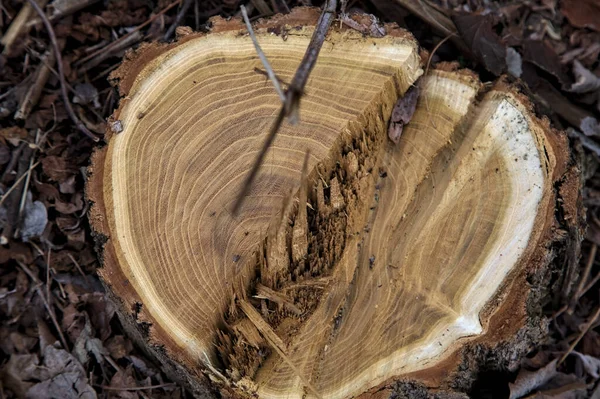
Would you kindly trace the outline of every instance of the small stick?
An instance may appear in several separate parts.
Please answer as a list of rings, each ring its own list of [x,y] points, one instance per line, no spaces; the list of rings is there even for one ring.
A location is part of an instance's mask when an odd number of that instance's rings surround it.
[[[61,91],[65,107],[70,118],[77,128],[83,133],[97,143],[100,139],[87,129],[87,128],[78,118],[75,114],[68,97],[66,86],[66,82],[64,74],[62,59],[59,46],[52,26],[45,14],[35,0],[27,0],[31,6],[38,14],[42,21],[46,29],[54,50],[59,76]]]
[[[572,343],[567,351],[560,359],[557,363],[557,368],[561,364],[574,349],[582,338],[585,336],[592,326],[600,316],[600,306],[599,306],[593,316],[588,322],[575,341]]]
[[[311,72],[315,65],[320,51],[332,22],[335,16],[335,12],[337,5],[337,0],[328,0],[320,16],[307,49],[301,62],[297,69],[293,78],[286,92],[284,103],[261,149],[251,170],[243,184],[242,189],[233,207],[233,214],[236,215],[244,201],[254,181],[266,154],[280,128],[284,118],[288,117],[291,124],[295,124],[298,120],[299,106],[301,97]]]
[[[116,42],[122,41],[131,36],[136,32],[140,31],[141,29],[150,24],[159,17],[168,11],[172,8],[180,4],[182,0],[177,0],[166,7],[151,17],[146,21],[138,26],[128,33],[122,36],[113,42],[104,47],[99,49],[80,60],[75,63],[76,66],[80,65],[102,53],[109,46],[114,46]]]
[[[274,87],[282,102],[285,102],[286,96],[281,88],[279,80],[273,70],[266,56],[262,50],[255,35],[246,10],[245,6],[241,5],[240,7],[244,21],[256,51],[264,67],[268,77],[272,82]]]
[[[104,390],[117,391],[135,391],[142,390],[155,389],[168,387],[177,386],[173,383],[163,383],[163,384],[147,386],[135,387],[115,387],[111,386],[99,385],[98,387]]]
[[[18,185],[32,170],[40,164],[40,160],[33,165],[15,181],[13,185],[4,193],[0,199],[0,206],[2,205],[8,196]]]
[[[19,261],[16,262],[32,280],[36,284],[35,288],[41,298],[56,329],[64,349],[68,350],[67,342],[64,336],[60,326],[57,320],[54,312],[49,303],[49,299],[44,296],[43,292],[40,287],[43,283],[31,272],[27,266]]]
[[[27,191],[29,186],[31,174],[30,170],[34,164],[35,152],[34,150],[34,154],[30,157],[29,168],[26,174],[27,174],[21,198],[19,209],[19,215],[18,219],[20,220],[25,206],[27,195]],[[35,141],[36,149],[39,148],[39,136],[40,130],[39,132],[39,128],[36,132],[36,137]]]
[[[53,53],[48,51],[41,58],[41,64],[37,67],[34,81],[28,89],[22,100],[20,105],[14,116],[15,119],[24,120],[28,117],[32,110],[37,104],[50,75],[50,69],[52,64],[54,64],[55,60]]]
[[[569,303],[568,313],[572,314],[573,311],[577,302],[584,292],[584,289],[588,280],[596,255],[597,251],[597,246],[594,242],[590,250],[588,259],[583,273],[577,288],[573,296],[570,305]]]
[[[435,46],[432,51],[428,58],[426,69],[424,75],[425,77],[428,74],[433,56],[436,52],[441,46],[442,45],[452,37],[457,35],[454,33],[450,33]],[[431,118],[428,97],[424,95],[426,108],[428,113],[429,121],[432,123],[433,127],[437,129],[437,127],[435,123]]]
[[[193,1],[194,0],[184,0],[181,8],[177,14],[175,19],[173,23],[169,28],[162,39],[165,41],[169,40],[176,30],[176,29],[180,24],[183,18],[191,6]]]

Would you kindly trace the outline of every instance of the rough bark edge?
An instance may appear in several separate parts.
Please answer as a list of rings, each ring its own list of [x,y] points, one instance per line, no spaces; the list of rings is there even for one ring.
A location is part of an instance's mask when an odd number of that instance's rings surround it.
[[[570,262],[568,269],[575,270],[580,256],[581,243],[585,235],[585,215],[581,193],[583,183],[579,164],[572,153],[565,133],[552,127],[548,118],[539,114],[530,99],[524,94],[525,90],[520,82],[509,82],[508,78],[502,76],[493,88],[508,92],[529,111],[533,122],[538,124],[545,132],[556,157],[556,163],[552,177],[552,198],[554,206],[545,216],[544,231],[537,246],[521,262],[526,264],[517,268],[486,307],[500,299],[506,299],[491,317],[487,326],[487,332],[468,343],[432,368],[419,371],[405,375],[398,379],[391,379],[360,395],[360,399],[402,399],[406,398],[465,399],[481,371],[516,371],[525,355],[547,338],[549,319],[543,313],[543,309],[552,296],[569,291],[577,274],[562,270]],[[503,314],[520,312],[525,321],[519,325],[505,325]],[[435,69],[463,74],[456,63],[441,63]]]
[[[144,353],[161,364],[168,377],[182,385],[196,397],[203,398],[223,397],[228,398],[240,398],[241,393],[230,386],[212,377],[216,370],[202,369],[202,364],[180,352],[176,353],[166,348],[177,346],[148,313],[143,311],[143,306],[138,295],[119,268],[115,251],[110,239],[110,229],[105,216],[106,205],[103,192],[104,182],[107,178],[104,174],[104,164],[108,151],[108,143],[115,133],[108,126],[105,136],[106,145],[97,148],[92,155],[85,190],[86,198],[90,205],[88,216],[100,264],[98,273],[109,297],[117,306],[117,314],[127,334]],[[109,118],[109,122],[118,120],[122,108],[137,80],[142,79],[153,70],[152,62],[169,51],[190,40],[214,34],[231,33],[242,35],[247,34],[246,27],[241,19],[226,19],[215,17],[210,20],[212,27],[208,33],[182,31],[187,33],[178,36],[176,41],[168,44],[158,43],[143,43],[135,50],[128,50],[120,67],[111,73],[109,78],[114,86],[118,88],[121,97],[119,106]],[[321,11],[314,7],[299,7],[284,15],[280,14],[267,19],[257,21],[254,25],[255,33],[266,32],[279,35],[285,35],[293,29],[298,31],[315,25]],[[404,39],[415,44],[415,54],[418,54],[417,42],[411,33],[393,23],[385,25],[386,37]],[[357,33],[348,27],[334,24],[329,32],[347,32],[358,37]]]

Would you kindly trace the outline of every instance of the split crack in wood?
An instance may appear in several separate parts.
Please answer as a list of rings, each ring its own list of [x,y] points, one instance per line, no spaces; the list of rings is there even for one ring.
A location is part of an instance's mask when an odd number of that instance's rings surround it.
[[[368,38],[345,28],[332,27],[302,98],[302,124],[282,126],[237,218],[228,212],[264,144],[264,131],[281,112],[281,100],[254,70],[258,65],[253,44],[241,22],[215,20],[212,34],[187,37],[171,46],[147,48],[116,71],[126,96],[114,118],[123,121],[123,133],[110,135],[108,146],[95,153],[88,193],[92,202],[91,223],[107,239],[101,276],[122,303],[125,317],[142,303],[134,322],[151,323],[149,345],[160,343],[167,351],[157,355],[166,365],[174,361],[192,374],[204,369],[222,391],[235,396],[344,398],[387,386],[405,377],[451,390],[446,377],[461,366],[460,352],[471,345],[492,345],[510,340],[531,316],[528,312],[529,273],[549,267],[548,249],[554,241],[556,182],[564,178],[568,157],[566,139],[532,114],[528,101],[503,80],[487,91],[472,73],[441,64],[422,79],[416,111],[395,145],[386,137],[393,106],[423,72],[416,44],[405,32],[388,26],[384,38]],[[291,79],[313,33],[306,10],[296,10],[289,16],[260,23],[254,31],[280,80]],[[269,31],[304,26],[288,33],[286,42]],[[565,179],[561,191],[577,183]]]

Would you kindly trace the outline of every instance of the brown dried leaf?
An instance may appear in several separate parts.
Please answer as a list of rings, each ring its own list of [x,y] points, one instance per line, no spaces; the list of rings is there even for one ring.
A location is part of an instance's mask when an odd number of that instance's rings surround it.
[[[132,365],[129,365],[126,369],[117,371],[110,381],[110,386],[114,388],[127,388],[136,387],[137,385],[135,378],[132,375]],[[138,394],[134,391],[119,390],[115,390],[115,397],[126,399],[137,399],[139,398]]]
[[[44,172],[51,180],[59,182],[67,179],[71,176],[77,173],[78,169],[74,166],[63,157],[55,156],[48,156],[42,159],[42,167]]]
[[[16,146],[20,144],[20,142],[26,139],[28,134],[27,130],[17,126],[12,126],[14,127],[9,127],[0,129],[0,142],[4,143],[8,141],[11,145]]]
[[[11,152],[8,146],[2,143],[0,143],[0,165],[4,165],[10,161],[11,157]]]
[[[544,367],[535,371],[530,371],[521,369],[514,384],[509,382],[510,395],[510,399],[515,399],[520,398],[532,391],[544,385],[557,374],[556,366],[558,358],[554,360]]]
[[[111,357],[115,359],[119,359],[123,358],[129,354],[133,349],[133,347],[130,341],[122,335],[115,335],[108,339],[105,345],[106,348],[109,352]]]
[[[581,28],[589,28],[600,32],[600,3],[596,0],[561,0],[561,10],[562,12],[572,25]]]
[[[560,59],[554,50],[543,41],[531,40],[525,40],[523,43],[523,60],[529,62],[556,77],[563,87],[568,87],[571,83],[569,78],[564,71]]]
[[[396,144],[398,143],[403,130],[404,125],[410,121],[415,111],[419,96],[420,90],[418,86],[414,85],[407,90],[404,96],[398,99],[393,109],[388,130],[388,137]]]
[[[27,355],[14,355],[10,356],[9,361],[2,368],[2,380],[6,388],[10,389],[19,397],[24,397],[28,389],[33,385],[30,381],[35,377],[37,368],[39,363],[39,359],[37,355],[33,354]]]
[[[472,51],[474,55],[485,67],[489,71],[498,76],[504,71],[506,59],[506,49],[505,45],[497,34],[493,30],[493,20],[490,15],[466,14],[459,14],[451,16],[459,32],[466,44]]]

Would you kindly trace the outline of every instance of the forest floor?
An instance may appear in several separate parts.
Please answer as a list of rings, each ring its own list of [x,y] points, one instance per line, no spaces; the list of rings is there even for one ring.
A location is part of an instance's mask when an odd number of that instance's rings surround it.
[[[211,16],[240,17],[239,6],[245,3],[253,19],[287,11],[297,5],[320,5],[309,0],[56,0],[36,0],[53,26],[54,41],[29,0],[0,0],[0,231],[0,398],[22,397],[91,398],[97,397],[134,398],[187,398],[190,394],[164,376],[157,365],[145,357],[127,338],[97,276],[98,261],[86,215],[88,207],[84,193],[84,184],[92,150],[101,144],[106,120],[120,100],[117,90],[109,84],[109,75],[119,64],[125,52],[145,41],[173,39],[176,26],[189,26],[196,30],[208,30]],[[569,399],[589,397],[600,399],[600,263],[595,259],[600,241],[600,123],[600,0],[539,0],[517,1],[491,0],[349,0],[348,12],[363,11],[411,30],[434,62],[453,60],[476,70],[485,81],[505,72],[528,84],[539,112],[547,115],[556,127],[567,131],[576,156],[580,159],[585,186],[582,195],[589,226],[581,251],[579,278],[569,298],[551,298],[546,309],[551,322],[549,339],[531,352],[519,371],[493,370],[481,374],[469,395],[475,398],[532,397]],[[57,68],[55,45],[61,54],[63,68]]]

